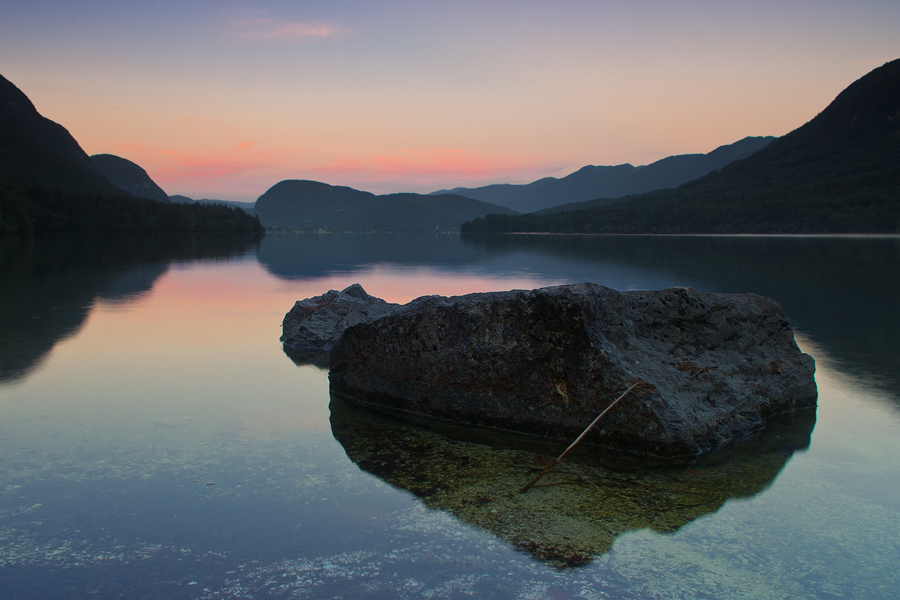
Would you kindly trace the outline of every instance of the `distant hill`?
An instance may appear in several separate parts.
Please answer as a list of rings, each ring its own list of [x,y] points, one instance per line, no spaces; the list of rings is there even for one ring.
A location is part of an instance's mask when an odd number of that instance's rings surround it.
[[[92,165],[114,185],[119,189],[134,197],[151,199],[163,202],[169,202],[169,197],[150,177],[142,167],[126,159],[110,154],[97,154],[89,157]]]
[[[465,224],[463,232],[658,233],[900,233],[900,58],[879,67],[850,85],[820,114],[801,127],[776,140],[758,152],[699,179],[684,184],[677,189],[630,196],[604,206],[544,215],[492,216]]]
[[[228,232],[251,233],[264,230],[258,220],[239,210],[223,206],[183,205],[129,196],[98,171],[91,160],[65,128],[40,115],[27,96],[8,80],[0,76],[0,234],[38,232]]]
[[[304,230],[398,232],[458,231],[462,222],[494,212],[504,214],[516,214],[513,210],[452,194],[428,195],[408,193],[384,195],[380,196],[346,187],[305,180],[287,180],[278,183],[260,196],[256,203],[256,213],[265,227]]]
[[[721,146],[707,154],[690,154],[670,156],[645,166],[636,167],[629,164],[613,166],[586,166],[563,178],[546,178],[524,185],[502,184],[473,188],[457,188],[434,193],[451,193],[508,207],[520,212],[533,212],[570,203],[580,202],[599,198],[612,199],[659,189],[673,188],[717,170],[736,160],[745,158],[767,146],[775,137],[747,137],[733,144]]]
[[[250,202],[230,201],[215,199],[195,199],[181,195],[170,195],[168,197],[171,202],[186,204],[198,203],[208,205],[219,205],[228,206],[241,209],[250,215],[255,215],[255,202]]]

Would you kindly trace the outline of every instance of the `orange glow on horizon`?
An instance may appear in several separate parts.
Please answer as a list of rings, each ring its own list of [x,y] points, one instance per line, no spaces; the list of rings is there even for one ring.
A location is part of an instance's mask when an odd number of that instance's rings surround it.
[[[548,168],[546,164],[542,164],[534,156],[493,156],[460,149],[430,148],[409,151],[388,155],[375,155],[367,157],[339,157],[330,164],[310,167],[308,171],[324,175],[364,174],[367,176],[384,179],[390,176],[402,175],[411,177],[422,176],[429,178],[442,177],[446,179],[451,177],[479,180],[490,179],[509,174]]]
[[[401,189],[407,191],[428,192],[455,186],[454,182],[473,185],[484,185],[500,181],[517,183],[526,182],[551,174],[562,177],[575,169],[566,170],[557,165],[548,165],[531,156],[508,157],[492,156],[459,149],[428,149],[365,157],[338,157],[328,164],[304,167],[305,157],[260,150],[254,140],[231,147],[213,151],[207,154],[186,154],[171,148],[159,148],[137,144],[123,144],[113,150],[145,168],[149,175],[169,193],[181,193],[189,186],[197,186],[198,180],[206,189],[225,188],[240,181],[248,182],[246,201],[253,201],[271,186],[284,179],[311,179],[334,185],[345,185],[379,193],[390,193],[397,190],[378,190],[378,183],[395,182],[399,177],[418,189]]]

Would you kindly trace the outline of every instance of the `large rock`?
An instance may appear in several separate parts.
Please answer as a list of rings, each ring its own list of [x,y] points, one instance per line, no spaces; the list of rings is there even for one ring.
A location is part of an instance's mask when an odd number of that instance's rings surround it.
[[[799,351],[783,311],[775,301],[753,294],[708,294],[685,288],[622,293],[590,283],[525,291],[521,290],[450,297],[427,296],[388,311],[386,316],[348,328],[330,353],[331,392],[419,420],[443,420],[571,441],[605,408],[635,381],[650,383],[618,404],[581,443],[654,461],[680,462],[762,430],[770,420],[815,408],[817,399],[813,359]]]
[[[327,354],[348,327],[364,322],[368,322],[396,311],[400,306],[369,295],[359,284],[354,284],[341,291],[331,290],[322,295],[297,301],[282,322],[283,333],[280,339],[287,350],[296,355]]]

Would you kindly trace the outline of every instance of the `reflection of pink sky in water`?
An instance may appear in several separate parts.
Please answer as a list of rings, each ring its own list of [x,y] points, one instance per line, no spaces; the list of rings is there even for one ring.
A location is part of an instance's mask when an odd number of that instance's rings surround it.
[[[361,270],[354,274],[355,279],[346,284],[360,283],[369,294],[382,298],[389,302],[404,303],[423,295],[454,296],[477,292],[498,291],[513,289],[530,289],[563,283],[562,281],[543,279],[536,276],[521,275],[501,277],[476,274],[443,271],[432,268],[398,268],[390,266],[377,266]],[[336,289],[342,289],[347,285],[342,286],[338,281],[347,281],[345,276],[339,280],[335,279]],[[320,293],[327,291],[324,286]]]
[[[220,268],[211,268],[208,263],[197,269],[191,264],[176,266],[158,279],[152,293],[161,295],[169,310],[178,310],[178,306],[200,302],[209,310],[221,303],[228,305],[232,310],[237,306],[262,308],[262,304],[272,309],[274,303],[285,302],[284,313],[289,310],[294,301],[322,294],[332,289],[341,290],[354,283],[360,283],[368,293],[390,302],[405,303],[422,295],[438,295],[451,296],[471,293],[515,289],[530,289],[565,283],[564,279],[551,279],[529,274],[520,274],[503,276],[444,270],[431,267],[399,267],[391,265],[368,266],[355,271],[308,279],[286,280],[270,274],[255,263],[223,263]]]
[[[172,427],[201,423],[203,429],[221,429],[234,439],[328,429],[327,412],[320,409],[327,400],[327,373],[315,368],[296,368],[284,354],[279,341],[282,319],[296,301],[359,282],[369,293],[391,302],[405,303],[424,294],[459,295],[474,292],[540,287],[557,282],[528,275],[502,277],[430,268],[410,268],[387,264],[364,267],[356,271],[303,280],[286,280],[273,275],[254,260],[177,263],[157,279],[147,293],[127,301],[111,302],[98,301],[78,335],[58,345],[47,368],[29,381],[39,397],[21,401],[24,408],[44,403],[66,423],[88,421],[105,424],[101,438],[107,440],[128,429],[123,423],[138,418],[145,424],[163,423]],[[66,381],[67,396],[61,398],[49,388],[41,388],[59,380]]]
[[[536,288],[563,282],[523,274],[504,277],[420,267],[412,268],[383,265],[370,266],[356,271],[304,280],[285,280],[271,274],[254,261],[215,264],[201,263],[176,264],[156,280],[148,294],[127,303],[110,304],[101,302],[89,319],[91,339],[95,337],[101,346],[113,347],[122,339],[141,339],[141,344],[129,346],[126,353],[133,355],[152,354],[164,346],[168,355],[184,354],[184,359],[209,350],[229,347],[237,354],[247,354],[255,344],[267,345],[279,338],[281,321],[297,300],[320,295],[331,289],[341,290],[354,283],[360,283],[369,294],[394,303],[405,303],[424,294],[450,296],[478,292]]]

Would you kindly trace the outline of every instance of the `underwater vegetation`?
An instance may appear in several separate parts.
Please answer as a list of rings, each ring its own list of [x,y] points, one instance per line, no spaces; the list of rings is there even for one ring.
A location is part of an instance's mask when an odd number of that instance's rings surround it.
[[[769,431],[766,436],[740,446],[738,451],[686,468],[616,472],[575,459],[563,462],[526,494],[517,493],[527,481],[553,461],[555,454],[548,448],[526,448],[514,438],[498,439],[495,432],[455,429],[456,438],[369,410],[333,394],[330,405],[332,433],[355,464],[394,486],[411,492],[430,508],[445,511],[464,522],[494,534],[512,546],[556,567],[578,567],[607,552],[623,533],[647,528],[660,533],[673,532],[702,516],[716,512],[730,499],[752,497],[770,486],[797,448],[807,448],[815,419],[813,414],[786,430]]]

